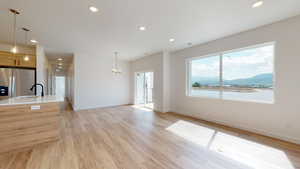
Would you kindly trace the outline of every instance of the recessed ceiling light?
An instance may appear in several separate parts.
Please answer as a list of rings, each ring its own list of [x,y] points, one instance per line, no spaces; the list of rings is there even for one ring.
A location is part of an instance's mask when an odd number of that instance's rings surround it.
[[[58,63],[59,66],[64,65],[62,63]]]
[[[33,39],[29,41],[33,42],[31,43],[38,43],[38,41]]]
[[[94,13],[99,11],[98,8],[94,7],[95,6],[90,6],[89,9],[91,12],[95,12]]]
[[[141,31],[145,31],[146,29],[146,27],[142,26],[140,26],[139,29]]]
[[[169,42],[174,42],[175,40],[176,39],[173,38],[169,39]]]
[[[252,8],[256,8],[262,6],[264,2],[262,1],[259,1],[255,2],[252,6]]]
[[[62,66],[59,66],[58,69],[62,69]]]
[[[64,60],[61,58],[56,59],[59,61],[60,61]]]

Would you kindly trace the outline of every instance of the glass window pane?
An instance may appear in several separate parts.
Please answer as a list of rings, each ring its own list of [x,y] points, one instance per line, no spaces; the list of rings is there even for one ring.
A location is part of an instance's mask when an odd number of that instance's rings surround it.
[[[145,104],[145,91],[144,93],[145,89],[145,73],[137,73],[136,78],[136,104]]]
[[[220,91],[219,70],[220,64],[220,56],[210,56],[212,57],[200,58],[202,59],[192,60],[190,63],[191,69],[191,73],[190,78],[191,76],[190,83],[190,95],[195,96],[196,96],[219,97]]]
[[[223,55],[223,99],[242,100],[252,101],[273,102],[273,71],[274,45],[269,45],[235,52],[227,53]]]

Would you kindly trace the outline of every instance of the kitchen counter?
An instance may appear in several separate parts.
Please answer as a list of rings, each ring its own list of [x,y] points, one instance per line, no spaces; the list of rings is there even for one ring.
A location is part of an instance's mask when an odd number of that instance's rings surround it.
[[[27,104],[40,104],[44,103],[59,102],[63,102],[64,100],[65,99],[61,96],[47,95],[43,97],[39,96],[23,96],[15,97],[3,100],[0,100],[0,106],[18,105]]]
[[[50,143],[59,140],[60,136],[61,116],[61,105],[63,104],[64,98],[59,96],[48,96],[41,97],[33,96],[26,96],[16,97],[4,100],[0,100],[0,153],[7,152],[16,151],[20,151],[26,148],[30,148],[39,144]]]

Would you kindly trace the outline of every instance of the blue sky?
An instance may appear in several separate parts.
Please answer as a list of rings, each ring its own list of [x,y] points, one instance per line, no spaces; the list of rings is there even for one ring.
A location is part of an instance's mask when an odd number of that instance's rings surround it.
[[[273,57],[274,45],[269,45],[261,47],[258,48],[245,50],[237,52],[227,53],[223,55],[223,76],[224,80],[229,80],[243,78],[247,78],[252,77],[259,74],[268,73],[273,73]],[[192,77],[219,77],[219,56],[214,56],[210,57],[204,58],[192,61]]]

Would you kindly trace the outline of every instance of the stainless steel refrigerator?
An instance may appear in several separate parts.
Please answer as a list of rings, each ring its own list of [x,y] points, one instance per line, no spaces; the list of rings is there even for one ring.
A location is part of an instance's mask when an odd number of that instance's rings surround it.
[[[36,74],[35,69],[29,69],[9,68],[1,68],[0,66],[0,100],[5,99],[12,97],[22,96],[33,95],[35,94],[35,90],[31,91],[30,89],[33,84],[35,84],[36,80]]]

